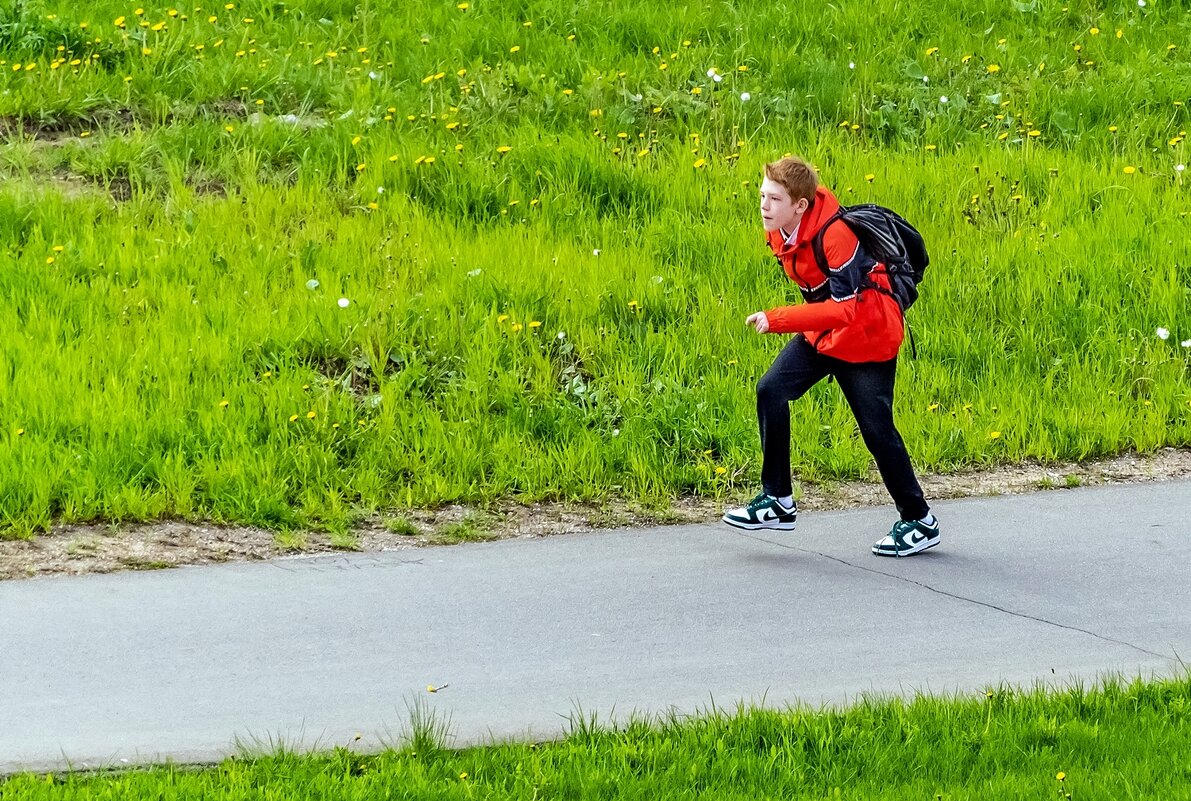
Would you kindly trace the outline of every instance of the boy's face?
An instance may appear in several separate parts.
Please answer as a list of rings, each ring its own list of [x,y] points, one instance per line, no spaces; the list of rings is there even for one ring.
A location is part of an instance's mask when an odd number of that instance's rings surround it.
[[[799,223],[809,204],[807,198],[800,198],[796,201],[792,201],[788,190],[781,184],[766,177],[760,186],[760,211],[764,229],[770,231],[781,229],[792,231]]]

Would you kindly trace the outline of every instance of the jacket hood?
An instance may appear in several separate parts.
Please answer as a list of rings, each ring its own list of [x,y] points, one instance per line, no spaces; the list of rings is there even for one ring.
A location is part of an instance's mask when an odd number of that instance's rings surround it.
[[[820,185],[816,190],[814,204],[803,215],[795,242],[791,245],[786,244],[780,230],[767,232],[767,238],[775,254],[780,258],[789,254],[813,238],[823,226],[825,222],[839,210],[840,205],[837,199],[830,190]]]

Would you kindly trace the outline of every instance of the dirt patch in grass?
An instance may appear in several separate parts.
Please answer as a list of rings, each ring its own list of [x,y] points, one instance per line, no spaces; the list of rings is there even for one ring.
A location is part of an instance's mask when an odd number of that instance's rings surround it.
[[[645,508],[618,500],[595,504],[512,504],[488,509],[455,505],[370,518],[349,532],[334,534],[315,532],[276,532],[260,528],[221,526],[180,521],[119,525],[66,525],[31,540],[0,541],[0,579],[167,568],[184,565],[256,560],[340,550],[375,551],[410,549],[493,539],[533,538],[613,528],[714,522],[725,506],[744,497],[721,500],[686,496],[663,508]],[[1101,461],[1044,465],[1029,464],[952,474],[926,475],[919,477],[929,500],[997,495],[1075,487],[1191,478],[1191,449],[1168,448],[1151,455],[1128,454]],[[889,504],[889,498],[875,473],[869,480],[802,485],[800,508],[809,511]]]
[[[77,138],[81,133],[104,130],[110,133],[122,134],[132,130],[137,121],[133,110],[125,107],[95,108],[88,114],[40,118],[11,115],[0,116],[0,137],[9,138],[20,136],[42,142],[52,143]]]

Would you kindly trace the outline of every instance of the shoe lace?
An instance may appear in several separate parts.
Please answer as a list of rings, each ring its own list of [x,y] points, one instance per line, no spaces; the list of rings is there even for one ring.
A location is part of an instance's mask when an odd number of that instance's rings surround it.
[[[765,492],[761,492],[755,497],[750,502],[747,507],[750,512],[756,511],[758,509],[769,505],[772,503],[772,499]]]
[[[903,539],[908,534],[917,528],[917,524],[912,521],[899,520],[894,526],[892,533],[893,537],[898,540]]]

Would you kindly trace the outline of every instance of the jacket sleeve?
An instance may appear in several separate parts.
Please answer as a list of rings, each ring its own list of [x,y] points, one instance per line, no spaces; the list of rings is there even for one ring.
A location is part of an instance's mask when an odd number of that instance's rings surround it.
[[[824,254],[827,261],[830,298],[822,302],[780,307],[765,312],[772,333],[785,333],[827,330],[841,328],[851,323],[855,316],[859,288],[864,275],[874,262],[860,247],[855,235],[844,225],[835,224],[823,236]]]

